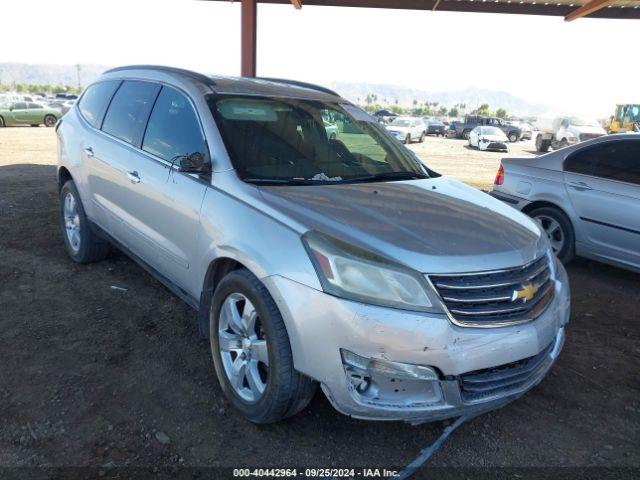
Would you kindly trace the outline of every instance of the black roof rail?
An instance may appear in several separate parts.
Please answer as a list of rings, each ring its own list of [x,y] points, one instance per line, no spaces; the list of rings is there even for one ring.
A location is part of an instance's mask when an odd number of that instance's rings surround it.
[[[268,81],[276,83],[282,83],[318,91],[339,97],[340,95],[334,91],[324,87],[309,83],[295,80],[277,78],[265,77],[256,77],[257,80],[261,80]]]
[[[208,85],[215,85],[214,80],[206,75],[188,70],[168,66],[146,65],[130,65],[128,66],[123,66],[110,69],[103,73],[108,73],[129,70],[154,70],[161,71],[183,75],[204,83]]]

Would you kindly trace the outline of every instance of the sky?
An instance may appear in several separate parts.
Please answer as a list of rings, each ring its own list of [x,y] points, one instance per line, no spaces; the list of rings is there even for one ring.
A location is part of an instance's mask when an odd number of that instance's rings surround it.
[[[610,115],[616,102],[640,102],[638,87],[640,61],[633,51],[640,32],[640,20],[582,19],[568,23],[557,17],[304,6],[300,11],[288,5],[258,5],[258,75],[291,78],[322,84],[338,81],[394,84],[430,91],[445,91],[474,87],[506,91],[530,101],[551,105],[557,110],[603,117]],[[208,73],[238,75],[240,62],[240,2],[211,2],[188,0],[3,0],[1,10],[3,19],[24,19],[19,22],[5,21],[2,28],[4,41],[0,47],[0,62],[121,65],[138,63],[172,65]]]

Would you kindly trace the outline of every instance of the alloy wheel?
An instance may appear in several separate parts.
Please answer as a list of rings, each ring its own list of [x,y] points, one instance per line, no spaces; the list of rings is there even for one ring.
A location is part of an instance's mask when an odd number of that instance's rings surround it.
[[[220,310],[218,326],[218,333],[219,353],[226,376],[235,393],[243,400],[250,403],[256,403],[261,399],[267,386],[269,371],[269,364],[268,347],[259,315],[250,300],[244,295],[240,293],[232,293],[224,301]]]
[[[565,241],[565,235],[563,230],[558,221],[551,217],[546,215],[539,215],[535,217],[535,219],[546,233],[552,247],[554,253],[558,254],[563,249]]]
[[[79,252],[81,244],[80,225],[80,220],[77,203],[72,193],[71,192],[67,192],[64,199],[64,205],[63,209],[65,232],[69,245],[75,255],[75,253]]]

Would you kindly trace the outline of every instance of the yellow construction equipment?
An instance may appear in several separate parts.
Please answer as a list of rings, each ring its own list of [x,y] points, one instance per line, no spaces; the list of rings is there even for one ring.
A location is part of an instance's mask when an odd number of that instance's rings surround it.
[[[614,115],[610,117],[606,127],[608,133],[613,133],[636,132],[640,131],[640,104],[617,104]]]

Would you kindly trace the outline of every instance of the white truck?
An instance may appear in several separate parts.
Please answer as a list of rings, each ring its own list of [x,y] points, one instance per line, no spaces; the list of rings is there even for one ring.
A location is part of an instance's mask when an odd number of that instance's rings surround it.
[[[574,116],[559,116],[552,119],[539,118],[536,124],[537,132],[535,132],[535,143],[537,152],[546,152],[551,148],[556,149],[601,136],[607,133],[600,124],[595,120]]]

